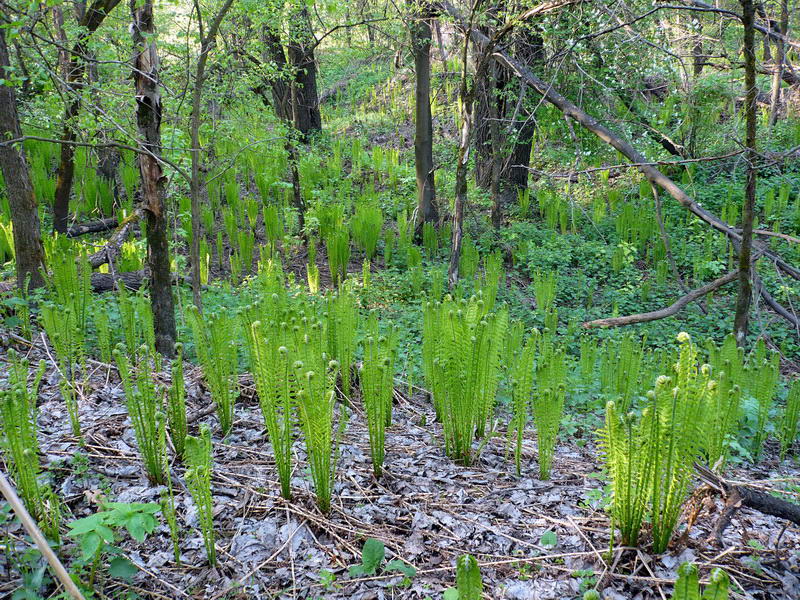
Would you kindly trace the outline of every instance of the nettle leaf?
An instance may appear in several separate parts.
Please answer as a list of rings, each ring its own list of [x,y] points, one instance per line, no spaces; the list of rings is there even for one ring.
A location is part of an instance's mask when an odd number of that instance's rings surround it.
[[[362,550],[362,566],[368,574],[374,574],[384,559],[385,555],[385,547],[382,541],[370,538],[365,543]]]
[[[93,531],[99,526],[102,525],[103,517],[102,513],[97,513],[88,517],[82,518],[69,523],[70,531],[68,535],[77,537]]]
[[[547,548],[552,548],[556,546],[558,542],[557,535],[552,531],[546,531],[541,537],[539,544]]]
[[[86,560],[93,558],[102,546],[103,542],[102,538],[96,532],[89,532],[82,537],[80,541],[80,545],[83,557]]]
[[[385,572],[397,571],[410,578],[415,576],[416,572],[416,568],[398,559],[393,559],[386,564],[384,571]]]
[[[138,571],[138,569],[128,558],[120,556],[111,560],[109,566],[109,573],[111,576],[120,578],[126,580],[130,580]]]
[[[443,600],[459,600],[459,591],[455,588],[448,588],[444,591]]]

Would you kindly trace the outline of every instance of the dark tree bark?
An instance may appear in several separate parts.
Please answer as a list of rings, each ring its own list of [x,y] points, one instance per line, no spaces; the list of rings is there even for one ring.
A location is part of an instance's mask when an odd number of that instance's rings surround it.
[[[65,86],[70,89],[72,96],[67,102],[65,109],[61,139],[65,142],[61,144],[60,155],[53,207],[54,215],[53,229],[59,233],[67,233],[69,204],[74,174],[74,155],[76,134],[74,122],[80,112],[81,102],[80,96],[86,72],[86,57],[88,50],[88,40],[102,23],[107,15],[119,4],[120,0],[96,0],[79,16],[80,34],[70,53],[67,69]]]
[[[263,45],[262,60],[266,63],[273,63],[277,75],[269,77],[269,86],[271,90],[273,109],[277,117],[288,123],[292,123],[291,96],[290,88],[283,76],[288,72],[286,55],[280,39],[279,33],[267,23],[261,30],[261,40]]]
[[[44,252],[41,239],[38,206],[33,190],[28,166],[21,143],[15,144],[7,143],[7,140],[20,139],[22,135],[17,109],[16,89],[10,85],[0,85],[0,167],[5,183],[11,215],[13,231],[17,285],[22,290],[27,279],[30,289],[41,287],[44,283],[41,271],[44,267]],[[5,37],[5,29],[0,27],[0,77],[7,82],[14,80],[10,70],[10,59]]]
[[[160,126],[162,115],[162,108],[158,82],[159,72],[159,61],[154,35],[153,0],[130,0],[134,54],[134,79],[137,109],[136,114],[138,131],[143,152],[139,154],[139,166],[141,178],[142,202],[147,224],[147,263],[151,274],[149,286],[153,316],[156,350],[163,355],[169,357],[173,356],[176,337],[176,329],[170,273],[170,263],[167,230],[167,221],[163,198],[164,177],[159,160],[161,152]]]
[[[433,158],[433,133],[430,100],[430,77],[431,73],[430,56],[431,41],[430,8],[427,4],[414,0],[409,0],[411,44],[415,65],[415,164],[417,188],[417,223],[435,222],[439,219],[435,201],[436,197]]]
[[[741,242],[739,246],[739,285],[733,331],[740,346],[744,345],[748,329],[749,315],[752,296],[752,263],[751,256],[757,171],[756,128],[757,93],[756,82],[754,27],[755,8],[752,0],[740,0],[742,5],[742,20],[744,31],[745,95],[746,138],[745,140],[746,158],[748,164],[742,213],[742,225]]]
[[[290,39],[287,45],[289,63],[295,72],[291,87],[291,101],[294,126],[305,138],[314,131],[321,130],[322,126],[319,105],[317,85],[317,69],[314,51],[316,41],[314,37],[308,12],[307,6],[303,2],[290,16]]]
[[[201,8],[199,2],[195,0],[195,10],[198,21],[201,41],[200,46],[200,53],[195,71],[195,78],[192,96],[192,110],[190,123],[191,145],[191,177],[190,188],[192,237],[190,251],[191,279],[194,305],[202,312],[200,264],[201,209],[200,203],[205,187],[205,179],[201,171],[200,142],[201,110],[202,95],[204,83],[206,78],[206,68],[209,52],[213,49],[219,27],[226,14],[231,7],[233,0],[225,0],[210,24],[208,31],[204,30]]]

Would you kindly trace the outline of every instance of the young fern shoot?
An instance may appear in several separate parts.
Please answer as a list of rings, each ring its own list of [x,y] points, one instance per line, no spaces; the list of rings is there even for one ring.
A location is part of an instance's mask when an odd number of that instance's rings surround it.
[[[549,479],[557,437],[563,413],[566,392],[565,388],[566,376],[566,357],[563,349],[553,353],[538,365],[536,377],[537,392],[533,395],[533,413],[537,431],[539,463],[539,477],[544,480]]]
[[[186,441],[185,455],[187,470],[185,475],[188,487],[197,508],[207,559],[212,566],[216,565],[215,535],[213,521],[213,502],[211,490],[212,448],[210,430],[204,423],[200,429],[200,437],[187,436]]]
[[[176,356],[172,363],[171,372],[172,379],[167,398],[167,422],[170,436],[177,455],[183,458],[185,446],[185,439],[188,433],[185,399],[186,392],[183,365],[183,345],[179,343],[175,346]]]
[[[513,358],[511,373],[512,403],[512,416],[508,431],[509,441],[514,437],[514,457],[517,476],[521,476],[521,465],[522,443],[525,427],[528,421],[534,385],[534,368],[538,338],[538,331],[534,330],[528,337],[523,348]]]

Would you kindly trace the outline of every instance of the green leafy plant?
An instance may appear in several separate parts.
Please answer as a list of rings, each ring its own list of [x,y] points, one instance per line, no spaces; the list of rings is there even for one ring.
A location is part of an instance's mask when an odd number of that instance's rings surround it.
[[[352,577],[362,577],[375,575],[383,564],[383,571],[384,573],[397,572],[401,573],[408,578],[413,577],[416,573],[416,569],[402,560],[396,559],[389,561],[384,565],[385,555],[385,546],[383,542],[374,538],[370,538],[365,541],[362,549],[361,564],[349,566],[349,575]]]
[[[566,392],[565,387],[567,369],[564,350],[544,354],[537,366],[536,379],[537,390],[533,397],[533,414],[537,431],[539,464],[539,475],[541,479],[549,479],[557,436],[563,412]]]
[[[355,212],[351,221],[351,227],[354,240],[362,249],[369,260],[375,256],[378,240],[380,236],[383,224],[383,216],[379,205],[373,202],[362,202],[357,205]]]
[[[528,421],[534,385],[534,369],[539,332],[535,329],[528,337],[523,348],[513,357],[511,371],[512,405],[512,417],[508,432],[509,438],[514,437],[514,448],[515,466],[517,475],[521,476],[521,463],[522,443],[525,427]]]
[[[797,437],[798,423],[800,419],[800,380],[795,380],[790,389],[787,398],[780,425],[779,432],[780,448],[781,458],[785,457]]]
[[[377,313],[372,313],[367,323],[367,337],[364,341],[364,359],[360,374],[362,398],[367,416],[373,470],[375,477],[380,477],[384,460],[385,427],[391,424],[392,414],[392,397],[394,390],[394,364],[396,353],[397,338],[394,328],[385,336],[379,335]]]
[[[348,229],[344,226],[339,226],[331,231],[325,236],[325,240],[328,258],[329,268],[334,287],[340,286],[345,279],[350,258],[350,241]]]
[[[280,325],[264,326],[261,321],[255,321],[248,327],[248,342],[250,351],[251,367],[255,382],[262,414],[272,447],[281,486],[281,495],[287,499],[291,497],[292,445],[292,420],[293,396],[295,392],[289,349],[285,346]]]
[[[504,309],[490,315],[485,314],[483,301],[476,297],[457,302],[448,297],[441,303],[428,302],[425,307],[423,334],[423,361],[438,416],[443,426],[446,453],[453,459],[468,465],[473,459],[472,443],[474,439],[484,435],[487,422],[493,414],[495,398],[500,376],[500,361],[503,354],[505,333],[508,325],[508,314]]]
[[[78,325],[75,312],[70,308],[62,309],[52,303],[44,303],[41,308],[41,318],[42,324],[55,351],[61,372],[59,387],[67,409],[73,434],[77,438],[81,439],[81,430],[78,409],[76,383],[76,371],[84,359],[83,346],[84,338]]]
[[[483,593],[483,584],[479,566],[476,559],[470,555],[460,555],[456,562],[456,589],[450,588],[445,592],[445,600],[480,600]]]
[[[197,354],[207,384],[210,390],[212,399],[216,405],[216,409],[223,435],[227,436],[233,425],[235,401],[238,395],[238,356],[236,340],[236,319],[224,312],[213,316],[201,315],[197,307],[191,307],[188,312],[189,320],[192,330]]]
[[[754,351],[753,364],[748,369],[749,390],[756,400],[758,405],[756,430],[752,443],[752,452],[755,457],[759,457],[763,449],[763,444],[767,437],[767,427],[780,375],[779,368],[779,355],[774,352],[768,354],[762,338]]]
[[[142,346],[137,368],[133,370],[127,357],[124,352],[124,347],[120,344],[113,352],[125,393],[126,405],[148,478],[154,484],[161,485],[166,482],[166,454],[165,419],[160,410],[162,403],[159,393],[149,371],[151,364],[147,346]]]
[[[355,356],[359,316],[355,295],[345,290],[341,290],[337,293],[329,295],[327,299],[327,317],[328,355],[339,361],[342,386],[342,393],[346,399],[351,396],[351,369]]]
[[[546,272],[536,271],[533,276],[533,281],[534,293],[536,300],[537,309],[544,313],[548,313],[553,306],[556,296],[557,280],[556,273],[552,271]]]
[[[690,563],[682,563],[678,570],[678,577],[670,600],[727,600],[729,596],[729,576],[722,570],[717,568],[712,571],[709,583],[701,594],[697,567]]]
[[[100,351],[100,359],[106,363],[111,363],[112,359],[112,339],[109,314],[107,304],[96,301],[92,306],[92,313],[96,331],[98,347]]]
[[[329,361],[326,352],[326,334],[322,322],[317,321],[307,326],[297,346],[298,360],[293,363],[294,377],[297,385],[296,400],[299,410],[304,434],[309,466],[318,506],[324,514],[330,510],[331,499],[336,463],[333,426],[335,402],[335,392],[334,387],[339,366],[335,361]],[[346,422],[345,416],[340,416],[340,426],[343,427]]]
[[[215,536],[213,520],[213,503],[211,487],[212,452],[211,434],[209,428],[203,423],[198,437],[190,436],[186,438],[185,458],[187,466],[185,477],[194,502],[196,506],[207,558],[212,566],[216,565],[216,559]]]
[[[183,456],[185,447],[185,439],[188,432],[185,399],[186,395],[183,362],[183,346],[180,342],[175,345],[176,355],[171,366],[171,384],[168,391],[166,408],[167,422],[170,438],[178,456]]]

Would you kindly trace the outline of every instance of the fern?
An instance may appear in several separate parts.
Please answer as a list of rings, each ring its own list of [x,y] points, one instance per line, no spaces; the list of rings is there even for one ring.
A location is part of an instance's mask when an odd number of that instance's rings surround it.
[[[524,347],[514,358],[511,371],[512,407],[512,418],[509,428],[509,437],[514,436],[515,440],[514,447],[515,464],[517,476],[521,476],[521,455],[524,430],[528,420],[534,383],[534,366],[538,337],[538,333],[535,329],[527,339]]]
[[[188,467],[185,476],[189,490],[196,506],[207,558],[212,567],[216,565],[215,535],[213,521],[213,502],[211,489],[212,448],[210,430],[204,423],[200,429],[200,437],[187,436],[185,456]]]
[[[350,244],[349,233],[346,227],[340,226],[327,234],[325,238],[329,267],[334,287],[340,286],[346,277],[348,264],[350,259]]]
[[[55,351],[61,371],[61,377],[59,385],[68,413],[73,434],[76,438],[81,438],[81,431],[76,393],[76,378],[75,373],[79,363],[83,363],[83,336],[77,324],[76,316],[72,308],[60,309],[52,303],[44,303],[41,308],[41,316],[42,324]]]
[[[112,341],[108,308],[104,303],[98,301],[93,304],[93,318],[96,330],[97,340],[101,360],[106,363],[110,363],[112,359]]]
[[[167,422],[170,436],[177,455],[183,457],[185,449],[185,439],[188,433],[185,400],[185,383],[183,365],[183,345],[179,343],[175,345],[176,356],[172,363],[171,373],[172,379],[167,398]]]
[[[729,596],[729,578],[725,572],[720,569],[714,569],[711,574],[710,581],[701,597],[701,592],[697,567],[690,563],[682,563],[678,570],[678,577],[670,600],[727,600]]]
[[[548,313],[555,303],[557,280],[555,272],[551,271],[544,273],[540,271],[536,271],[533,276],[533,280],[534,294],[536,299],[537,309],[543,313]]]
[[[371,260],[375,255],[377,247],[377,243],[380,236],[383,224],[383,216],[380,208],[376,203],[370,202],[366,202],[358,205],[351,222],[351,227],[354,241],[361,247],[365,254],[366,258]]]
[[[393,329],[385,336],[379,336],[377,313],[372,313],[367,324],[367,337],[364,342],[364,360],[360,375],[362,397],[367,417],[373,470],[375,477],[381,477],[384,459],[385,427],[391,424],[392,412],[392,397],[394,389],[394,363],[396,352],[397,336]]]
[[[782,460],[793,444],[797,436],[798,422],[800,419],[800,378],[792,384],[787,397],[786,404],[780,424],[779,432],[780,448],[780,453]]]
[[[163,414],[159,410],[161,403],[158,392],[149,372],[150,366],[150,356],[146,347],[142,346],[137,369],[132,370],[127,356],[123,353],[124,347],[120,344],[113,352],[125,394],[127,409],[143,461],[147,477],[153,484],[162,485],[166,482],[165,464],[167,464],[166,457],[165,426]]]
[[[46,513],[43,487],[38,480],[40,471],[37,426],[37,407],[36,403],[39,385],[45,371],[45,362],[40,363],[31,385],[27,384],[29,363],[19,358],[15,351],[9,350],[10,362],[7,373],[8,378],[3,387],[0,387],[0,421],[5,461],[11,471],[20,495],[29,511],[37,519],[42,520]]]
[[[541,479],[549,479],[557,436],[563,412],[565,398],[566,366],[565,352],[561,350],[550,355],[547,359],[537,366],[537,392],[533,397],[533,411],[537,432],[539,463],[539,475]]]
[[[459,600],[481,600],[483,592],[483,585],[478,563],[474,557],[470,555],[460,555],[456,562],[456,580]]]
[[[191,307],[188,314],[194,338],[196,351],[207,384],[210,390],[212,399],[215,403],[223,436],[227,436],[233,425],[235,401],[238,395],[238,358],[234,318],[225,313],[209,317],[201,316],[197,307]]]
[[[330,508],[335,466],[333,428],[333,420],[335,401],[334,385],[339,365],[334,361],[329,361],[326,353],[325,332],[322,322],[316,322],[307,326],[301,337],[296,345],[298,359],[293,365],[294,376],[297,387],[296,397],[305,437],[305,442],[312,479],[319,509],[326,514]]]
[[[358,326],[358,312],[355,296],[348,291],[343,290],[336,294],[329,295],[327,300],[328,314],[327,324],[328,346],[328,355],[334,358],[339,362],[342,385],[342,392],[345,398],[349,398],[351,394],[351,367],[353,363],[356,349],[356,337]]]
[[[590,383],[593,377],[598,353],[598,347],[594,339],[588,336],[582,336],[580,343],[580,371],[581,379],[584,384]]]
[[[292,397],[295,393],[289,352],[277,327],[271,331],[263,326],[260,321],[255,321],[247,328],[251,367],[254,378],[264,421],[272,447],[281,486],[281,495],[288,500],[291,496],[292,446]]]
[[[767,426],[780,375],[779,368],[779,357],[777,353],[772,353],[768,358],[764,341],[760,340],[754,352],[753,363],[748,370],[749,391],[755,398],[758,404],[756,432],[753,438],[751,449],[753,455],[757,458],[761,455],[764,442],[767,437]]]

